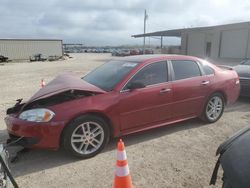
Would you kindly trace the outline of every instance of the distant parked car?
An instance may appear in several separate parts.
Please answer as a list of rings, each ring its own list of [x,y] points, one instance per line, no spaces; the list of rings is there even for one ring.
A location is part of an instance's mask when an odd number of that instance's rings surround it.
[[[130,54],[130,50],[126,49],[121,50],[121,54],[120,52],[121,56],[129,56]]]
[[[104,51],[105,50],[101,48],[97,48],[95,52],[98,53],[103,53]]]
[[[50,56],[48,57],[48,61],[56,61],[61,59],[63,57],[55,55],[54,56]]]
[[[140,53],[141,52],[137,49],[132,49],[134,50],[130,50],[130,55],[139,55]]]
[[[113,56],[129,56],[130,54],[130,50],[124,49],[120,50],[113,50],[112,55]]]
[[[143,49],[139,49],[139,55],[142,55],[143,53]]]
[[[8,57],[6,57],[2,55],[0,55],[0,62],[7,62],[8,61]]]
[[[238,74],[240,78],[240,84],[241,88],[240,95],[242,96],[246,96],[250,97],[250,59],[247,59],[243,61],[240,63],[241,64],[234,67],[234,68]]]
[[[111,49],[109,49],[105,48],[103,51],[103,53],[111,53]]]
[[[117,137],[174,123],[192,118],[199,117],[207,122],[212,123],[220,119],[223,113],[225,105],[233,103],[237,100],[240,91],[238,76],[234,70],[225,70],[196,57],[184,56],[177,55],[173,56],[167,55],[139,55],[122,58],[105,63],[82,78],[70,75],[62,75],[57,77],[41,89],[27,101],[23,103],[19,100],[17,104],[7,110],[8,115],[5,120],[10,138],[22,140],[22,143],[28,143],[24,147],[58,149],[61,145],[71,154],[84,158],[92,157],[101,151],[109,141],[110,137]]]
[[[47,59],[44,55],[40,54],[35,54],[32,56],[30,56],[30,60],[29,58],[30,62],[37,61],[46,61]]]
[[[112,56],[120,56],[120,52],[121,54],[120,50],[113,50],[112,52]]]
[[[145,54],[154,54],[154,53],[153,49],[145,49]]]

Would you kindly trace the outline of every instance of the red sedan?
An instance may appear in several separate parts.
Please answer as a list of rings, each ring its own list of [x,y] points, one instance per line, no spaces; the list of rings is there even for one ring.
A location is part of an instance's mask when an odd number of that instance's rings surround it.
[[[70,75],[63,75],[59,76],[37,92],[30,100],[24,103],[19,100],[15,106],[7,110],[8,115],[5,120],[10,138],[22,140],[22,144],[26,147],[56,149],[63,145],[65,150],[76,156],[84,158],[92,157],[101,151],[108,142],[110,137],[118,137],[132,133],[162,126],[193,118],[199,117],[209,123],[215,122],[222,116],[225,104],[233,103],[238,99],[240,88],[238,74],[233,70],[224,70],[204,60],[195,57],[175,55],[144,55],[142,56],[133,56],[110,61],[97,68],[82,78]]]

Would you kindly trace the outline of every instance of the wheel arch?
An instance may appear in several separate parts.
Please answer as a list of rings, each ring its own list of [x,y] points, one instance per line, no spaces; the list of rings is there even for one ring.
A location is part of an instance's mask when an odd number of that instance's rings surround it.
[[[222,102],[224,102],[224,106],[226,105],[227,101],[227,96],[223,90],[216,90],[212,92],[210,93],[212,94],[208,95],[208,96],[205,103],[204,104],[202,112],[198,117],[203,120],[203,121],[208,122],[208,121],[205,116],[205,114],[206,106],[208,102],[213,95],[218,94],[222,95],[224,101]],[[211,123],[210,121],[209,123]]]
[[[227,104],[227,100],[228,100],[226,93],[222,90],[217,90],[212,93],[211,94],[209,97],[210,97],[216,93],[218,93],[222,95],[224,100],[224,103]]]
[[[88,112],[84,113],[78,114],[77,115],[70,119],[70,121],[68,121],[61,132],[60,136],[60,140],[59,141],[61,147],[63,139],[64,132],[69,125],[71,123],[77,118],[81,116],[90,115],[96,116],[101,118],[107,123],[109,127],[110,135],[112,138],[114,135],[114,129],[113,124],[110,118],[103,113],[99,112]]]
[[[202,106],[202,111],[203,111],[205,106],[207,102],[210,98],[211,96],[217,93],[221,94],[223,97],[225,105],[227,104],[227,99],[228,101],[226,93],[222,90],[216,90],[212,92],[207,96],[205,101]]]

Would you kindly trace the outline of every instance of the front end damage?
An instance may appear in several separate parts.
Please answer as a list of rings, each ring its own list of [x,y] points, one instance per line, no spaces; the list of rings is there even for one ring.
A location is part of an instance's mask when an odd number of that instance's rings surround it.
[[[92,96],[96,95],[99,93],[89,91],[73,90],[69,90],[59,93],[43,98],[38,99],[24,103],[23,104],[21,99],[11,108],[7,109],[5,121],[7,126],[7,130],[9,135],[9,140],[8,138],[7,143],[13,142],[17,145],[21,146],[25,148],[37,148],[58,149],[59,145],[60,135],[65,125],[65,121],[56,121],[52,120],[48,122],[37,122],[27,121],[19,118],[21,113],[29,110],[46,108],[48,109],[56,105],[75,100],[81,99]]]
[[[68,90],[70,91],[67,91],[60,93],[44,98],[39,99],[32,101],[30,101],[26,103],[22,103],[22,99],[18,99],[16,104],[12,107],[7,109],[6,114],[8,115],[13,114],[17,114],[23,111],[35,108],[40,108],[47,107],[73,100],[96,95],[96,93],[88,91],[72,90]]]
[[[86,98],[107,92],[85,81],[77,76],[67,74],[63,74],[58,76],[44,87],[43,87],[37,92],[26,102],[22,102],[22,99],[18,99],[15,105],[7,110],[7,116],[5,119],[9,136],[8,142],[13,142],[24,147],[54,149],[58,149],[60,142],[60,137],[63,129],[68,121],[62,113],[61,108],[64,108],[64,112],[71,109],[67,109],[67,105],[62,105],[66,103],[73,103],[77,101],[76,103],[84,103]]]

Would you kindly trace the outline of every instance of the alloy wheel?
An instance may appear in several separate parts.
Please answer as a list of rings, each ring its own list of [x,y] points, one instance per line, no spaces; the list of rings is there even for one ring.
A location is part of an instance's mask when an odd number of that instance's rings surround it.
[[[104,131],[101,125],[95,122],[92,122],[88,121],[90,122],[85,122],[76,127],[71,136],[71,143],[72,147],[77,153],[82,154],[89,154],[93,153],[98,150],[101,146],[104,140]]]
[[[220,116],[223,110],[223,100],[222,98],[218,96],[215,96],[211,98],[208,103],[206,109],[206,114],[207,118],[211,121],[216,121]]]

